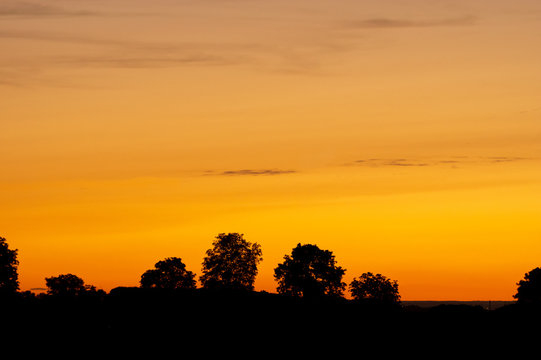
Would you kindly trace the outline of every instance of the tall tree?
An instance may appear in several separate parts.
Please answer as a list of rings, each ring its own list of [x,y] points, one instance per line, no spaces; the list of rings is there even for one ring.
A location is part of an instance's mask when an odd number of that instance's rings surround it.
[[[524,279],[518,282],[517,292],[514,296],[518,303],[525,304],[541,304],[541,268],[538,267],[525,274]]]
[[[244,289],[253,290],[255,281],[258,271],[258,265],[262,260],[262,253],[261,246],[256,243],[250,243],[243,238],[243,234],[235,233],[220,233],[213,243],[213,248],[207,250],[202,266],[202,274],[200,278],[203,287],[208,288],[221,288]]]
[[[147,270],[141,277],[140,283],[142,288],[153,288],[174,289],[178,289],[182,288],[187,289],[196,289],[195,273],[187,270],[185,265],[179,257],[173,257],[157,262],[154,269]]]
[[[319,249],[316,245],[308,244],[302,245],[299,243],[292,251],[291,255],[284,256],[284,262],[278,265],[274,271],[274,276],[278,284],[277,291],[282,294],[306,297],[312,297],[325,295],[334,296],[342,296],[346,286],[342,279],[345,273],[345,269],[336,265],[335,257],[331,251]]]
[[[18,273],[17,271],[19,263],[17,259],[17,249],[11,249],[10,250],[5,238],[0,237],[0,292],[5,293],[13,293],[18,291],[19,289]]]

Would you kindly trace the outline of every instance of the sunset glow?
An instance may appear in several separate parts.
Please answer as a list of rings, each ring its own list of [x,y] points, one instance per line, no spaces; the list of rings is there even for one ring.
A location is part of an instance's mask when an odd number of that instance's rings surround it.
[[[532,0],[377,0],[230,0],[1,0],[0,11],[0,233],[18,253],[21,290],[45,288],[44,277],[70,272],[107,291],[118,286],[137,286],[142,273],[164,257],[177,256],[199,277],[203,257],[217,233],[238,232],[262,247],[263,255],[255,290],[276,291],[273,269],[299,243],[311,243],[334,252],[338,264],[346,269],[346,283],[364,272],[380,273],[398,281],[403,300],[511,300],[524,273],[541,264],[541,2]]]

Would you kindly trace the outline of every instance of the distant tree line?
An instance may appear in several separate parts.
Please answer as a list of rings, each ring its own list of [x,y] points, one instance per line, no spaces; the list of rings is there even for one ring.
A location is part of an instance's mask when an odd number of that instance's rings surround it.
[[[338,266],[332,251],[320,249],[317,245],[299,243],[290,254],[285,255],[282,262],[274,270],[274,277],[277,283],[277,292],[282,295],[305,298],[330,297],[343,297],[347,287],[354,301],[398,305],[401,301],[397,282],[382,275],[368,272],[354,278],[348,286],[343,280],[346,270]],[[263,260],[261,245],[246,241],[241,233],[219,233],[212,244],[212,248],[208,249],[202,263],[202,275],[198,278],[204,289],[223,289],[253,291],[259,263]],[[180,257],[169,257],[156,263],[153,269],[146,270],[140,277],[140,287],[150,289],[196,289],[196,274],[187,269]],[[83,279],[73,274],[62,274],[45,278],[48,295],[66,297],[94,295],[105,295],[104,291],[84,283]],[[10,249],[5,238],[0,237],[0,296],[19,292],[17,249]],[[517,283],[517,292],[514,296],[520,304],[541,304],[541,268],[536,268],[525,274],[524,279]]]

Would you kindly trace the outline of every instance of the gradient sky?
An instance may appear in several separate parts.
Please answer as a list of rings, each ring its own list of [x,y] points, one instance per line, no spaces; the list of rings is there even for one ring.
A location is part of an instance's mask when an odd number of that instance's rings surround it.
[[[297,243],[314,243],[335,253],[337,263],[347,269],[346,282],[368,270],[398,280],[403,300],[510,300],[524,273],[541,264],[541,7],[539,0],[63,0],[0,0],[0,234],[19,252],[21,289],[44,288],[44,277],[73,272],[100,289],[137,285],[142,273],[164,257],[180,256],[190,270],[199,274],[204,253],[219,232],[239,232],[262,246],[264,260],[255,285],[258,290],[275,291],[273,269]]]

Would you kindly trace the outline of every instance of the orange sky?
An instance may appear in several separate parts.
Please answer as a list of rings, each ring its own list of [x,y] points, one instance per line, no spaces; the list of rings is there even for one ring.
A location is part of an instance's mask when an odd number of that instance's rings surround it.
[[[247,240],[261,244],[264,256],[255,289],[274,291],[273,269],[297,243],[314,243],[335,253],[338,264],[347,269],[345,281],[370,270],[398,280],[403,300],[510,300],[525,272],[541,265],[541,46],[541,3],[536,0],[373,0],[227,0],[1,0],[0,9],[0,234],[19,252],[21,289],[43,288],[45,277],[71,272],[102,289],[137,285],[142,273],[163,257],[180,256],[190,270],[199,274],[204,253],[219,232],[242,232]]]

